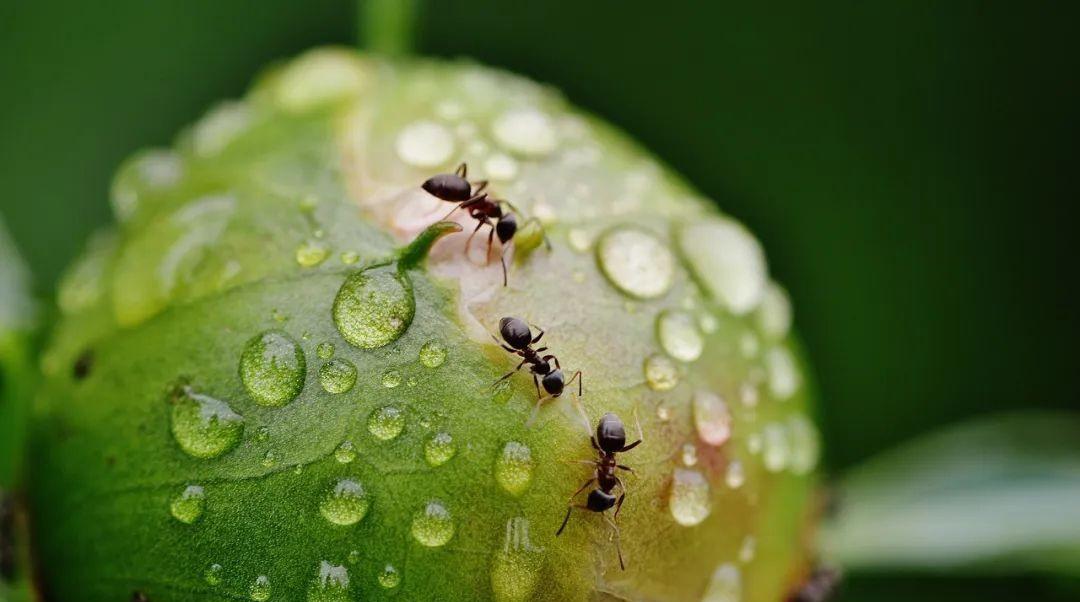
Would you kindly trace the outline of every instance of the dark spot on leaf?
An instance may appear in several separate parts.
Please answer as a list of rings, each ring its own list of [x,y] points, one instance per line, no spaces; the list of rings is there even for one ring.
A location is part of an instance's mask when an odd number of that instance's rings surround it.
[[[93,367],[94,361],[94,355],[92,350],[88,349],[82,352],[76,360],[73,366],[73,377],[77,380],[83,380],[89,375]]]

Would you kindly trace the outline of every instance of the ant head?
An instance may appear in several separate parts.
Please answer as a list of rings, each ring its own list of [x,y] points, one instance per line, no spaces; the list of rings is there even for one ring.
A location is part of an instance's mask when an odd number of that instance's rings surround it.
[[[607,493],[600,489],[595,489],[589,493],[587,501],[587,506],[591,511],[598,512],[602,512],[614,506],[616,502],[616,496],[612,494]]]
[[[428,179],[422,184],[422,188],[429,193],[438,198],[445,201],[456,202],[461,202],[469,199],[472,195],[472,187],[468,180],[460,174],[438,174]]]
[[[619,417],[612,413],[606,413],[598,423],[596,431],[596,438],[599,445],[603,451],[610,453],[618,452],[625,446],[626,438],[625,429],[623,423]]]
[[[513,238],[516,232],[518,227],[516,218],[511,212],[501,217],[496,224],[496,233],[501,243],[505,244]]]
[[[560,369],[556,369],[543,376],[542,381],[542,386],[548,393],[554,397],[557,397],[561,395],[563,391],[565,383],[564,375]]]
[[[527,348],[530,344],[532,339],[531,331],[527,323],[519,318],[513,317],[503,317],[499,323],[499,328],[502,338],[512,347],[519,350]]]

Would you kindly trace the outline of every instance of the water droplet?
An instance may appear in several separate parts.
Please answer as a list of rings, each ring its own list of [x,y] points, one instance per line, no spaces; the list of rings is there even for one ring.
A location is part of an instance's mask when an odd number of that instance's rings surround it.
[[[729,463],[725,472],[725,483],[732,489],[738,489],[744,484],[746,479],[745,472],[743,465],[739,460],[733,459]]]
[[[781,423],[769,423],[763,427],[763,462],[766,469],[771,472],[779,472],[785,469],[789,464],[791,457],[790,443],[787,436],[786,430]]]
[[[687,442],[682,446],[682,461],[685,466],[690,467],[696,465],[698,461],[697,450],[696,446],[692,443]]]
[[[437,500],[431,500],[421,510],[414,514],[411,527],[411,533],[415,540],[426,547],[439,547],[449,542],[453,535],[455,529],[451,515],[443,503]]]
[[[730,437],[732,430],[732,418],[728,406],[719,395],[705,390],[697,390],[693,395],[692,402],[695,426],[700,438],[708,444],[714,446],[724,445]]]
[[[669,501],[670,512],[677,523],[684,526],[694,526],[705,520],[711,512],[711,503],[709,485],[702,473],[696,470],[677,468],[674,472]]]
[[[330,342],[322,342],[317,347],[317,356],[321,359],[326,360],[332,358],[335,352],[335,345]]]
[[[425,168],[437,167],[448,161],[454,151],[454,140],[450,131],[444,126],[431,121],[421,120],[406,126],[397,136],[395,147],[398,157],[405,163],[414,167]]]
[[[792,321],[792,310],[790,298],[784,289],[772,281],[765,289],[760,305],[757,311],[757,320],[759,327],[763,334],[772,339],[780,339],[787,335],[790,329]]]
[[[787,422],[791,453],[790,462],[790,468],[794,474],[807,474],[816,468],[820,455],[820,439],[818,431],[812,422],[805,415],[797,414],[790,417]]]
[[[399,408],[392,406],[384,406],[373,411],[369,417],[367,425],[370,433],[377,438],[383,440],[390,440],[395,438],[402,432],[405,421],[404,413]]]
[[[464,113],[464,108],[460,102],[452,100],[442,100],[435,107],[435,114],[441,119],[448,121],[455,121],[461,118]]]
[[[299,344],[283,331],[277,330],[270,330],[256,336],[247,342],[240,360],[240,375],[249,394],[258,404],[266,406],[282,406],[295,399],[303,388],[306,370],[306,360]]]
[[[363,90],[370,77],[367,67],[355,53],[339,49],[319,49],[307,53],[288,64],[274,81],[272,92],[274,100],[285,110],[295,113],[307,111],[353,98]]]
[[[401,579],[401,574],[392,564],[386,564],[378,575],[377,579],[380,585],[381,586],[386,589],[392,589],[400,585]]]
[[[352,525],[363,519],[366,515],[370,506],[370,499],[361,483],[355,479],[344,478],[337,481],[333,487],[326,494],[320,503],[319,510],[323,517],[331,523],[344,526]]]
[[[752,454],[757,455],[762,451],[763,445],[763,439],[760,433],[753,433],[748,436],[746,443],[748,451]]]
[[[436,368],[440,366],[445,362],[446,356],[446,348],[440,341],[432,340],[424,344],[419,351],[419,359],[422,364],[429,368]]]
[[[402,382],[402,376],[400,372],[394,369],[390,369],[383,373],[381,380],[383,386],[387,388],[397,388]]]
[[[771,349],[766,353],[765,360],[768,373],[769,388],[775,397],[782,400],[791,397],[801,385],[801,378],[794,359],[788,350],[783,347],[776,347]]]
[[[345,251],[340,254],[340,258],[341,262],[345,265],[352,265],[356,263],[359,259],[359,254],[355,252],[351,251]]]
[[[704,349],[704,340],[698,330],[693,316],[686,312],[669,310],[661,313],[657,321],[657,334],[661,345],[672,358],[686,362],[692,362],[700,357]]]
[[[436,467],[441,465],[452,459],[456,452],[452,437],[449,433],[443,432],[439,432],[432,436],[425,444],[425,457],[430,466]]]
[[[335,459],[340,463],[346,464],[354,461],[357,456],[355,445],[350,440],[345,440],[335,449]]]
[[[336,326],[343,337],[353,346],[364,349],[371,349],[386,345],[399,338],[412,321],[416,309],[411,285],[406,277],[392,268],[383,267],[364,270],[349,275],[338,292],[333,307],[333,314]]]
[[[498,116],[491,127],[495,141],[506,149],[516,154],[527,156],[541,156],[551,153],[557,146],[556,133],[547,115],[534,108],[511,109]]]
[[[496,602],[523,602],[532,598],[539,582],[539,578],[543,563],[542,549],[535,548],[529,539],[529,521],[523,517],[516,517],[507,521],[503,547],[493,558],[491,580],[492,591]]]
[[[196,393],[189,387],[181,387],[172,396],[171,429],[175,439],[184,452],[196,458],[213,458],[219,456],[235,447],[240,440],[243,430],[243,418],[232,410],[226,403],[208,396]]]
[[[270,582],[267,576],[263,575],[259,575],[249,588],[249,592],[250,598],[256,602],[264,602],[270,599],[272,592]]]
[[[742,315],[754,309],[760,302],[765,288],[767,269],[764,253],[758,241],[739,223],[726,219],[715,219],[695,222],[684,227],[679,238],[682,250],[698,280],[711,295],[725,304],[733,314]]]
[[[582,253],[586,252],[591,248],[592,242],[589,233],[581,229],[575,228],[568,231],[568,240],[572,249]]]
[[[324,363],[320,368],[319,373],[320,385],[327,392],[333,394],[345,393],[352,389],[356,381],[357,375],[357,369],[353,363],[343,358],[335,358]]]
[[[660,297],[670,289],[673,283],[674,271],[674,258],[667,246],[653,235],[642,230],[630,228],[622,228],[606,232],[599,241],[597,247],[597,259],[600,269],[616,288],[629,295],[644,299]]]
[[[309,589],[307,598],[308,602],[349,602],[350,598],[348,594],[349,584],[349,578],[347,570],[344,566],[332,564],[326,561],[321,561],[317,577]]]
[[[270,436],[270,432],[268,427],[262,426],[257,429],[255,436],[255,442],[265,442],[269,440]]]
[[[161,149],[143,150],[125,161],[117,172],[112,183],[110,198],[114,214],[119,222],[128,221],[138,211],[140,203],[144,201],[142,197],[171,188],[179,182],[185,173],[182,159],[174,151]]]
[[[530,448],[524,444],[514,441],[506,443],[495,465],[495,477],[500,486],[513,496],[519,496],[526,490],[531,480],[533,463]]]
[[[268,450],[261,461],[261,465],[266,468],[270,468],[274,466],[277,460],[276,455],[272,450]]]
[[[647,385],[652,389],[658,391],[665,391],[673,389],[678,383],[679,378],[677,366],[666,356],[655,354],[645,359],[644,366],[644,374]]]
[[[316,240],[308,240],[298,246],[295,252],[295,258],[298,264],[303,267],[314,267],[322,263],[329,255],[329,249],[323,242]]]
[[[504,182],[512,180],[518,175],[518,164],[516,160],[505,154],[497,153],[490,156],[484,163],[484,172],[491,180]]]
[[[347,556],[347,561],[351,564],[355,564],[359,563],[362,558],[360,551],[355,549],[349,552]]]
[[[704,333],[711,334],[716,332],[719,328],[719,324],[717,319],[714,315],[707,313],[702,313],[699,318],[699,326]]]
[[[669,421],[671,417],[671,410],[666,406],[661,405],[657,407],[656,414],[657,414],[657,418],[663,422]]]
[[[189,485],[176,497],[172,501],[170,505],[170,512],[175,519],[186,524],[192,524],[202,517],[205,507],[205,495],[203,487],[196,485]]]
[[[756,538],[752,535],[746,535],[744,538],[739,551],[739,560],[743,563],[749,563],[754,559],[756,552]]]
[[[205,570],[204,575],[205,581],[212,586],[216,586],[221,583],[224,570],[222,565],[215,563],[212,564]]]
[[[702,598],[702,602],[741,602],[742,595],[741,572],[733,563],[724,563],[713,572],[705,593]]]

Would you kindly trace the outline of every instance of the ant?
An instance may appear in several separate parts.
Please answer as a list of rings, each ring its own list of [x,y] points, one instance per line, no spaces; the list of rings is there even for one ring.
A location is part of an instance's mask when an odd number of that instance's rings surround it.
[[[492,335],[503,349],[523,359],[516,368],[495,381],[494,386],[512,376],[528,363],[538,395],[538,401],[528,422],[532,424],[543,402],[561,396],[566,386],[578,380],[579,398],[583,391],[583,379],[581,370],[576,371],[569,381],[566,381],[558,359],[554,354],[540,355],[549,349],[545,346],[536,349],[532,346],[539,342],[544,335],[544,331],[538,328],[539,332],[534,338],[528,324],[524,320],[514,317],[502,317],[499,323],[499,331],[505,343],[501,342]],[[543,395],[540,390],[541,384],[548,395]],[[550,365],[554,361],[554,368]]]
[[[579,462],[594,465],[594,476],[587,481],[570,497],[566,514],[556,534],[560,536],[567,524],[574,508],[600,513],[613,530],[621,569],[626,570],[621,549],[619,528],[616,522],[626,495],[626,488],[622,481],[616,474],[616,468],[635,474],[630,467],[617,462],[616,454],[627,452],[642,443],[643,439],[640,422],[637,422],[638,440],[626,445],[626,435],[623,423],[617,415],[609,412],[603,415],[597,424],[595,435],[590,434],[591,444],[598,454],[598,459]],[[598,486],[589,493],[586,504],[574,504],[574,499],[595,482]],[[615,508],[614,516],[610,517],[604,512],[613,507]],[[617,498],[613,492],[617,486],[620,492]]]
[[[509,201],[490,198],[489,194],[483,191],[488,187],[488,180],[482,180],[475,183],[470,182],[467,177],[467,163],[461,163],[454,173],[437,174],[426,180],[422,185],[423,190],[440,199],[458,205],[443,218],[444,221],[459,209],[465,209],[473,219],[477,220],[477,225],[467,240],[465,247],[467,253],[473,238],[485,224],[490,228],[487,243],[487,261],[489,262],[494,237],[498,236],[503,249],[500,255],[505,287],[507,283],[507,269],[505,259],[505,251],[509,242],[513,239],[519,228],[515,213],[520,213]],[[537,218],[533,217],[525,221],[522,226],[535,223],[542,226]],[[544,234],[545,245],[550,249],[550,243]]]

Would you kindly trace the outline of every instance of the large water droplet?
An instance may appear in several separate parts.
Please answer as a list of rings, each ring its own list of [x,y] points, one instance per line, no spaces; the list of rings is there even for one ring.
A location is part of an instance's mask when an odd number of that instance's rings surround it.
[[[674,472],[669,500],[670,512],[677,523],[684,526],[694,526],[705,520],[711,512],[711,502],[709,485],[702,473],[696,470],[677,468]]]
[[[443,503],[437,500],[431,500],[419,511],[413,517],[411,528],[412,535],[417,542],[428,547],[437,547],[442,546],[449,542],[453,535],[455,529],[451,515]]]
[[[713,572],[705,593],[702,598],[702,602],[741,602],[742,596],[741,572],[733,563],[724,563]]]
[[[678,383],[679,378],[677,366],[667,357],[659,354],[655,354],[646,358],[644,365],[644,374],[647,385],[652,389],[658,391],[665,391],[673,389]]]
[[[667,292],[672,287],[674,272],[674,257],[666,245],[650,233],[638,229],[622,228],[606,232],[599,241],[596,250],[598,263],[601,270],[618,289],[625,293],[638,298],[656,298]]]
[[[531,480],[533,463],[530,448],[524,444],[514,441],[506,443],[495,465],[495,477],[500,486],[513,496],[518,496],[526,490]]]
[[[249,595],[252,600],[256,602],[264,602],[270,599],[272,591],[269,579],[266,575],[259,575],[252,584],[249,589]]]
[[[205,507],[205,493],[203,487],[196,485],[189,485],[178,495],[173,499],[170,505],[170,512],[175,519],[186,524],[192,524],[202,517]]]
[[[355,479],[344,478],[337,481],[333,487],[327,492],[320,503],[319,510],[323,517],[328,521],[335,524],[345,526],[352,525],[363,519],[366,515],[370,506],[370,499],[361,483]]]
[[[345,393],[352,389],[356,381],[357,375],[357,369],[353,363],[343,358],[336,358],[328,361],[321,366],[319,372],[320,385],[327,392],[333,394]]]
[[[789,351],[783,347],[776,347],[769,350],[766,354],[765,359],[768,376],[769,388],[775,397],[782,400],[791,397],[797,390],[802,382],[794,359]]]
[[[215,563],[212,564],[205,570],[204,575],[205,581],[212,586],[218,586],[222,581],[224,569],[222,565]]]
[[[534,547],[529,538],[529,521],[523,517],[516,517],[507,521],[503,548],[494,557],[492,565],[491,584],[494,597],[497,602],[523,602],[531,599],[538,584],[543,562],[542,550]]]
[[[454,151],[454,139],[450,131],[443,125],[427,120],[421,120],[408,125],[398,134],[395,144],[395,149],[399,158],[405,163],[414,167],[425,168],[437,167],[447,162]]]
[[[742,315],[754,309],[761,300],[766,283],[767,271],[764,253],[759,243],[741,224],[728,219],[699,220],[684,227],[679,238],[682,250],[698,280],[711,295],[725,304],[733,314]]]
[[[370,349],[387,345],[400,337],[412,321],[415,310],[415,303],[411,286],[406,276],[397,273],[393,268],[384,267],[364,270],[349,275],[338,292],[333,307],[333,314],[336,326],[343,337],[353,346],[364,349]]]
[[[384,406],[373,411],[369,417],[367,424],[369,432],[378,439],[385,440],[390,440],[395,438],[402,432],[405,422],[405,416],[401,409],[394,406]]]
[[[436,368],[440,366],[445,362],[446,356],[446,348],[439,340],[431,340],[424,344],[419,351],[419,360],[425,367],[432,368]]]
[[[818,431],[812,422],[805,415],[797,414],[790,417],[787,422],[791,450],[790,469],[796,474],[807,474],[816,468],[820,455],[820,439]]]
[[[185,386],[177,389],[172,395],[171,428],[174,438],[185,453],[198,458],[213,458],[219,456],[235,447],[240,440],[244,425],[243,418],[237,414],[224,402],[205,395],[196,393],[189,387]]]
[[[390,564],[386,564],[380,572],[377,579],[381,587],[388,589],[396,588],[401,582],[401,575],[397,568]]]
[[[781,424],[773,422],[765,425],[762,432],[763,438],[762,444],[763,462],[766,469],[771,472],[779,472],[787,468],[791,458],[790,444],[785,427]]]
[[[285,332],[278,330],[270,330],[255,336],[247,342],[240,360],[240,376],[249,394],[258,404],[266,406],[282,406],[293,400],[303,388],[306,370],[306,361],[300,346]]]
[[[704,340],[698,330],[696,322],[693,316],[687,312],[670,310],[661,313],[657,322],[657,334],[661,345],[670,356],[680,361],[691,362],[699,358],[704,350]]]
[[[346,464],[354,461],[357,456],[355,445],[351,441],[347,440],[341,443],[335,450],[335,459],[340,463]]]
[[[332,564],[326,561],[321,561],[318,574],[308,591],[307,602],[349,602],[350,598],[348,594],[349,584],[348,570],[343,566]]]
[[[510,109],[497,117],[492,126],[492,131],[495,141],[506,149],[516,154],[527,156],[543,156],[555,150],[557,143],[556,132],[548,116],[539,110],[533,108]]]
[[[784,289],[773,281],[766,288],[757,312],[757,319],[759,327],[764,335],[772,339],[780,339],[787,335],[792,323],[792,314],[791,301]]]
[[[439,432],[432,436],[425,444],[425,457],[430,466],[437,467],[449,461],[455,455],[456,451],[452,437],[449,433],[443,432]]]
[[[699,437],[708,444],[714,446],[723,445],[731,437],[732,419],[728,406],[719,395],[706,390],[698,390],[693,395],[692,401],[694,421]]]

